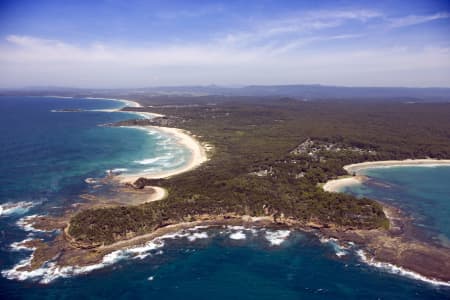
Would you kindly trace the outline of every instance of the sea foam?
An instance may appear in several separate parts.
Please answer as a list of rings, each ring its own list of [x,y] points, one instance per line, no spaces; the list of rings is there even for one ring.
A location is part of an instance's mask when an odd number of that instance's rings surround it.
[[[138,164],[145,165],[151,164],[155,163],[159,161],[170,159],[172,157],[170,157],[166,155],[164,156],[153,158],[146,159],[140,160],[135,160],[134,162]]]
[[[334,251],[335,251],[335,255],[338,257],[340,257],[344,256],[348,254],[348,250],[347,252],[348,247],[344,247],[344,246],[340,244],[338,240],[334,238],[330,238],[320,237],[320,242],[322,243],[331,245]]]
[[[368,257],[364,251],[360,249],[360,250],[356,251],[357,254],[363,262],[369,265],[383,270],[393,274],[397,274],[403,276],[416,280],[418,280],[429,283],[433,285],[445,286],[450,287],[450,282],[446,282],[433,279],[414,272],[393,264],[384,262],[379,262],[373,259]]]
[[[36,202],[20,201],[20,202],[13,203],[15,202],[10,202],[4,203],[0,205],[0,216],[7,216],[15,214],[23,214],[27,212],[30,208],[36,205],[42,203],[40,202]]]
[[[43,217],[43,215],[39,215],[33,214],[35,215],[31,215],[23,217],[16,222],[17,227],[18,226],[25,231],[32,232],[53,232],[51,231],[43,230],[34,228],[32,223],[31,220],[39,217]]]
[[[236,231],[238,232],[231,233],[229,236],[230,239],[237,240],[245,240],[246,238],[246,234],[242,231]]]
[[[291,232],[292,231],[286,230],[279,230],[275,231],[266,231],[265,236],[266,240],[272,245],[270,246],[278,246],[282,244],[289,236]]]
[[[258,230],[252,227],[236,226],[235,226],[230,225],[226,226],[227,231],[224,233],[229,234],[229,238],[235,240],[243,240],[247,238],[247,233],[251,233],[253,235],[257,235],[258,231]]]
[[[58,278],[65,278],[88,273],[114,264],[122,260],[129,259],[142,259],[152,255],[159,255],[164,253],[159,249],[165,246],[164,240],[169,239],[186,238],[192,242],[198,239],[204,239],[209,237],[207,232],[197,232],[197,230],[207,228],[204,226],[198,226],[187,230],[181,230],[177,232],[164,235],[148,242],[144,244],[114,251],[105,255],[100,263],[84,266],[58,266],[55,259],[45,262],[40,268],[30,271],[26,269],[20,270],[23,268],[29,267],[32,261],[34,255],[34,251],[29,257],[19,262],[10,269],[4,270],[0,273],[7,279],[23,281],[28,280],[36,281],[42,284],[47,284]],[[12,249],[29,250],[36,250],[33,248],[20,247],[28,240],[11,245]],[[28,216],[34,218],[35,216]]]
[[[10,245],[11,250],[14,251],[20,251],[24,250],[31,251],[36,250],[34,249],[36,248],[32,247],[25,246],[26,243],[30,241],[34,240],[34,238],[28,238],[24,240],[19,242],[15,242]]]
[[[205,239],[209,237],[207,232],[194,232],[187,236],[187,239],[192,242],[198,239]]]

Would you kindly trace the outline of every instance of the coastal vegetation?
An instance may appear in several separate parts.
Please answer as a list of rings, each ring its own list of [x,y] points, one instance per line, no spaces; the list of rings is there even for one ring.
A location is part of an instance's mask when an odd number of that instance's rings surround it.
[[[168,197],[162,201],[152,202],[134,206],[123,206],[88,209],[80,212],[71,219],[68,233],[73,240],[86,246],[109,244],[153,231],[158,228],[177,223],[193,221],[212,216],[232,217],[236,215],[269,216],[279,223],[314,224],[321,227],[352,229],[387,228],[389,223],[380,204],[370,199],[357,199],[353,196],[323,191],[318,184],[345,174],[344,165],[366,161],[432,157],[437,159],[450,157],[450,105],[445,103],[433,104],[382,103],[378,102],[324,101],[307,102],[290,99],[239,99],[231,97],[226,100],[206,97],[197,102],[191,98],[166,98],[164,104],[153,98],[141,99],[142,108],[126,108],[130,110],[152,112],[168,116],[159,120],[174,127],[185,129],[193,133],[201,141],[213,145],[214,149],[210,154],[211,159],[195,170],[166,179],[138,179],[132,187],[140,189],[146,186],[159,186],[168,190]],[[150,125],[134,121],[129,122],[133,125]],[[159,125],[156,118],[151,125]]]

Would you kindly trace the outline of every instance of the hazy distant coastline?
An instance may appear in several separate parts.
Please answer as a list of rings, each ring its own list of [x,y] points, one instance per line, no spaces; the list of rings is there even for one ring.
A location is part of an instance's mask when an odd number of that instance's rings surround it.
[[[265,98],[270,97],[288,97],[304,101],[315,100],[333,99],[340,100],[378,100],[401,101],[406,103],[425,102],[446,102],[450,101],[450,87],[425,87],[421,88],[415,87],[359,87],[337,86],[314,84],[292,84],[290,85],[253,85],[234,87],[236,86],[215,85],[193,86],[163,86],[136,88],[107,89],[103,88],[89,88],[34,87],[24,88],[4,88],[0,89],[0,95],[35,95],[42,96],[54,94],[64,97],[91,97],[100,98],[119,97],[138,99],[145,97],[157,97],[161,96],[168,97],[178,96],[187,97],[220,96],[225,97],[235,96],[246,97],[261,97]]]

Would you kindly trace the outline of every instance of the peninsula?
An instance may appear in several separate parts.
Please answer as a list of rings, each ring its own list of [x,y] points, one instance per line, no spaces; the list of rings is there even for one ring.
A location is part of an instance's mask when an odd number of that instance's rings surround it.
[[[99,262],[107,254],[115,250],[145,242],[163,234],[199,225],[217,226],[225,224],[288,227],[311,231],[321,235],[338,238],[344,242],[355,242],[373,258],[399,265],[428,277],[446,282],[450,281],[450,250],[415,239],[406,216],[396,209],[370,199],[358,199],[349,195],[324,191],[320,184],[347,174],[343,166],[369,161],[403,160],[432,157],[442,159],[450,157],[450,146],[443,127],[449,128],[450,104],[428,104],[406,105],[399,103],[380,103],[301,102],[289,99],[267,100],[257,104],[253,101],[231,98],[224,102],[204,103],[205,99],[193,105],[195,98],[174,97],[165,100],[165,105],[159,104],[157,99],[140,100],[142,107],[130,107],[123,110],[141,113],[155,113],[161,116],[152,120],[131,120],[109,125],[122,126],[172,126],[163,130],[176,134],[193,149],[193,159],[185,168],[166,174],[139,174],[133,177],[118,176],[115,184],[137,191],[150,187],[162,188],[168,191],[164,200],[147,202],[137,205],[94,205],[71,211],[59,221],[36,220],[35,227],[49,229],[50,224],[62,229],[62,233],[51,243],[33,241],[27,242],[37,249],[27,269],[37,268],[49,260],[60,266],[87,265]],[[197,142],[186,133],[194,134]],[[203,154],[208,152],[208,161]]]

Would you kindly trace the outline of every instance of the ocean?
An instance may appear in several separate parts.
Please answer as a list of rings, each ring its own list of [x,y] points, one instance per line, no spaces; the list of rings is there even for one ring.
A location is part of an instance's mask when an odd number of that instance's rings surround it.
[[[430,165],[428,166],[396,166],[376,168],[369,168],[361,171],[360,174],[368,176],[369,180],[365,184],[345,187],[342,192],[349,193],[360,197],[365,196],[382,201],[400,208],[413,217],[413,222],[427,237],[440,244],[450,248],[450,166],[440,165]]]
[[[0,141],[0,238],[0,299],[212,299],[371,299],[450,299],[450,288],[436,285],[396,273],[391,269],[375,268],[365,263],[358,254],[357,245],[345,250],[336,241],[317,238],[313,234],[279,228],[263,229],[237,227],[197,228],[164,237],[139,247],[112,253],[101,264],[87,268],[56,272],[50,265],[33,274],[20,274],[14,271],[15,266],[30,257],[31,250],[18,248],[14,243],[33,237],[49,240],[57,233],[39,232],[21,226],[20,220],[31,215],[58,215],[66,208],[82,201],[79,195],[94,192],[95,187],[85,182],[85,178],[102,178],[107,171],[129,173],[144,171],[158,171],[178,168],[189,160],[189,152],[176,143],[173,138],[156,131],[146,131],[133,128],[103,127],[99,125],[137,117],[133,113],[111,112],[125,105],[118,101],[43,97],[0,97]],[[409,168],[367,169],[367,175],[374,179],[362,186],[348,188],[345,192],[373,197],[399,206],[416,217],[415,222],[437,242],[446,243],[449,237],[450,187],[450,167],[428,168],[423,167]],[[83,111],[61,112],[69,109],[79,109]]]

